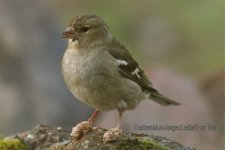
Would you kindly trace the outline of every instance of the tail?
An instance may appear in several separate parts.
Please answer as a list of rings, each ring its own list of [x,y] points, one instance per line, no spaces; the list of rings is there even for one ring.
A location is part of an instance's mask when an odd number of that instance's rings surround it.
[[[170,105],[180,105],[180,103],[174,101],[162,95],[156,90],[152,93],[151,93],[149,98],[154,101],[160,104],[161,105],[167,106]]]

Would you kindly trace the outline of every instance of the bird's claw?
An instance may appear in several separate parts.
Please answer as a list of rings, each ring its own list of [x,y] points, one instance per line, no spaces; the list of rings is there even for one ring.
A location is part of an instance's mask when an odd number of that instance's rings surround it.
[[[76,141],[82,137],[82,135],[92,130],[92,127],[89,121],[84,121],[78,124],[74,127],[73,128],[71,133],[71,137],[72,141]]]
[[[122,134],[122,130],[119,128],[112,128],[108,130],[103,136],[103,142],[107,143],[110,142],[117,140]]]

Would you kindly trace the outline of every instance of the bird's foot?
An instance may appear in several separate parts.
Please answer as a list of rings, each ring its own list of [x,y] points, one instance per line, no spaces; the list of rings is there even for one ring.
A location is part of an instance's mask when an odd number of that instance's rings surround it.
[[[103,142],[107,143],[113,141],[117,140],[122,134],[122,130],[119,128],[112,128],[108,130],[103,136]]]
[[[84,134],[92,130],[92,126],[90,122],[88,121],[84,121],[78,124],[74,127],[73,128],[71,134],[71,138],[73,142],[75,142],[80,139],[83,135]]]

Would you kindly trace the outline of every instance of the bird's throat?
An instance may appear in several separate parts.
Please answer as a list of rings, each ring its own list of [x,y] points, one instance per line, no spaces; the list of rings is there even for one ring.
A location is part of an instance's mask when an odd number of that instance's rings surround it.
[[[68,48],[71,49],[78,49],[79,45],[79,41],[77,40],[69,39],[68,44]]]

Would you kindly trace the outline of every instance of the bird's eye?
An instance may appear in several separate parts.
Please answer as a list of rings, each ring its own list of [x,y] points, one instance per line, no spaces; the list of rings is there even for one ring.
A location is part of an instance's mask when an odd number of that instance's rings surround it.
[[[88,27],[83,26],[83,27],[80,28],[80,32],[86,32],[92,28]]]

